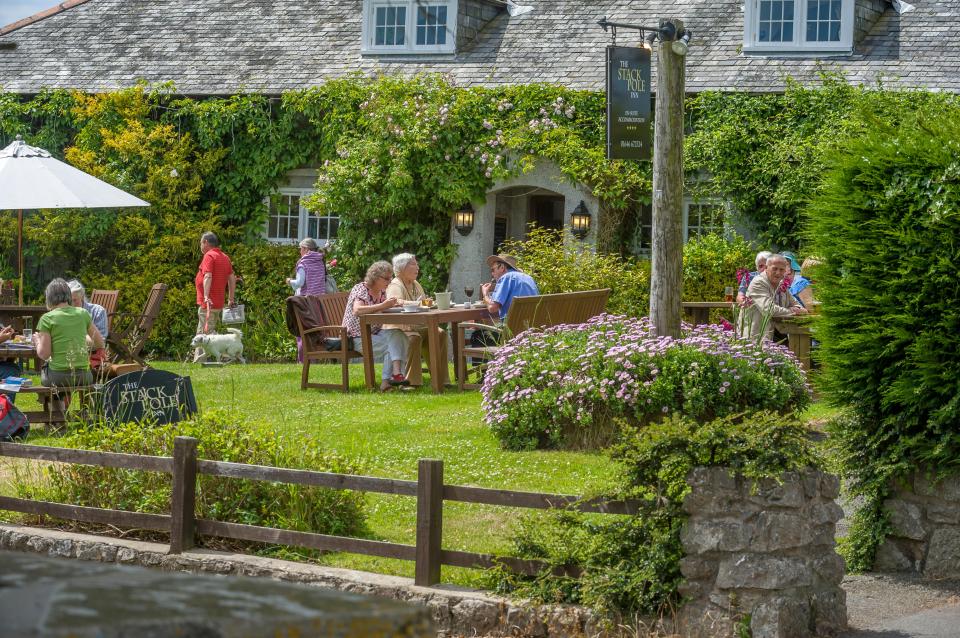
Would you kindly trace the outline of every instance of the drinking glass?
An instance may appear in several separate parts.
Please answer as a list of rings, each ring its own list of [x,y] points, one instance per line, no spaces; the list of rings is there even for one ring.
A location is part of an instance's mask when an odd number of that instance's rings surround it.
[[[24,321],[24,327],[22,332],[24,339],[28,341],[32,340],[32,326],[33,318],[30,316],[23,317]]]
[[[472,304],[471,300],[474,293],[474,289],[472,285],[468,285],[464,287],[464,292],[466,296],[466,301],[465,306],[469,308]]]
[[[734,302],[734,289],[731,285],[724,288],[724,298],[726,302]]]

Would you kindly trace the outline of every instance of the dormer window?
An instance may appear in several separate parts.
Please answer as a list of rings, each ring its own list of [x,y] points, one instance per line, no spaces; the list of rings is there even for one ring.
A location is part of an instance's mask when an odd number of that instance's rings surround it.
[[[456,33],[457,0],[364,0],[364,11],[362,52],[369,54],[395,54],[450,53],[455,51]]]
[[[744,47],[744,53],[809,55],[814,54],[850,54],[853,46],[854,0],[746,0]]]

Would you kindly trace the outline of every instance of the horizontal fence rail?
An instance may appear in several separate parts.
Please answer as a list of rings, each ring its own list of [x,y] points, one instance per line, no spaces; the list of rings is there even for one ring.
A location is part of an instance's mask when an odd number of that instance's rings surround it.
[[[171,515],[163,515],[70,505],[10,497],[0,497],[0,509],[36,515],[46,515],[71,520],[166,532],[170,532],[170,554],[178,554],[194,546],[195,534],[329,551],[335,551],[414,561],[416,585],[433,585],[440,582],[440,565],[482,569],[500,566],[520,574],[535,575],[546,567],[542,561],[442,549],[442,510],[444,501],[451,501],[509,507],[540,509],[572,509],[582,512],[604,514],[636,514],[642,502],[634,500],[615,500],[443,484],[443,461],[425,459],[419,460],[417,481],[331,473],[197,459],[197,440],[190,437],[176,437],[173,458],[6,443],[0,443],[0,456],[131,470],[160,472],[172,475]],[[265,527],[195,518],[196,484],[198,475],[274,482],[342,490],[379,493],[417,498],[416,544],[412,545]],[[581,571],[575,566],[553,567],[555,574],[577,577]]]

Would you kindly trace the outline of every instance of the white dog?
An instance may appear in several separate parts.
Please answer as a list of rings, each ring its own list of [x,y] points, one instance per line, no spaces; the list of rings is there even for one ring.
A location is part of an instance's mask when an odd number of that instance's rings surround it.
[[[228,334],[199,334],[195,336],[191,343],[192,348],[202,348],[208,359],[221,362],[225,356],[230,361],[237,361],[241,363],[246,363],[243,354],[242,331],[228,327]]]

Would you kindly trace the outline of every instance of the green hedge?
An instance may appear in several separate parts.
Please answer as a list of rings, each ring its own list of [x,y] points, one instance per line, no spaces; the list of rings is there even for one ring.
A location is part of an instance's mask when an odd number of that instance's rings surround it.
[[[95,424],[75,432],[60,441],[62,447],[147,455],[172,456],[174,437],[191,436],[199,440],[198,457],[202,459],[349,474],[360,473],[357,463],[323,451],[320,441],[298,439],[294,441],[276,436],[271,430],[237,422],[227,414],[214,412],[180,424],[157,426],[132,423],[113,427]],[[353,536],[366,534],[363,494],[355,492],[202,475],[198,478],[196,512],[199,517],[222,521],[336,535]],[[21,497],[92,507],[127,510],[148,513],[170,513],[170,476],[156,473],[74,465],[51,465],[44,470],[46,480],[39,481],[22,473],[14,483]]]
[[[940,472],[957,471],[960,445],[956,430],[960,417],[960,280],[957,276],[960,251],[960,108],[955,104],[920,108],[917,113],[892,125],[880,117],[864,114],[859,134],[845,139],[828,162],[825,178],[809,209],[809,238],[816,253],[826,260],[817,273],[817,294],[825,309],[817,328],[823,369],[823,387],[836,404],[849,407],[853,414],[838,421],[833,429],[843,467],[855,493],[866,495],[868,502],[850,541],[853,568],[869,568],[884,516],[879,505],[889,488],[889,480],[926,465]]]

